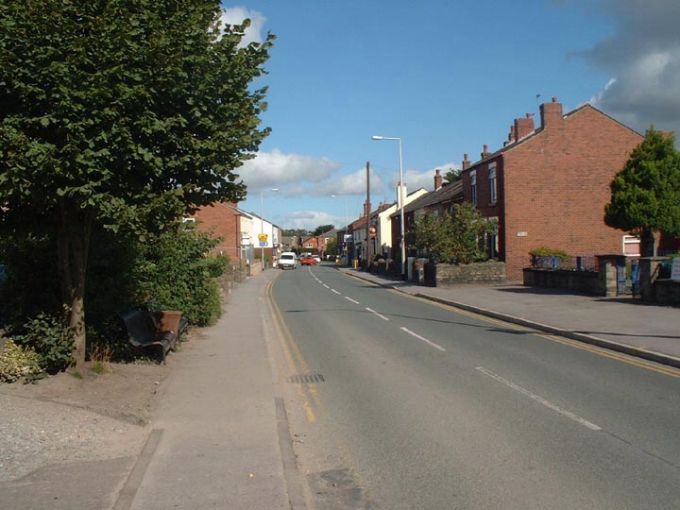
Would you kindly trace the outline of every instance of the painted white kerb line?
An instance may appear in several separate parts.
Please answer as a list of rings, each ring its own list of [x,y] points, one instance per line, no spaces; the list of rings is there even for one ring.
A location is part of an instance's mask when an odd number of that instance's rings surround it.
[[[360,304],[359,302],[351,298],[352,297],[345,296],[345,300],[346,299],[351,302],[355,304]]]
[[[446,349],[439,345],[421,336],[405,327],[401,327],[400,329],[405,332],[424,342],[433,347],[443,352],[446,352]]]
[[[580,424],[594,431],[600,431],[602,428],[588,421],[569,411],[565,410],[522,387],[517,385],[486,369],[483,367],[479,366],[475,369],[512,389],[519,392],[535,401]]]
[[[371,313],[377,316],[383,320],[385,321],[389,321],[389,318],[375,311],[368,307],[364,308]]]

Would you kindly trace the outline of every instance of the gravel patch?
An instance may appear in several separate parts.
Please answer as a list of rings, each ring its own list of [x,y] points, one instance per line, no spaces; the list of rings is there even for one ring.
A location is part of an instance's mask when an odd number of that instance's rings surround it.
[[[0,394],[0,481],[15,480],[46,464],[60,463],[79,460],[95,460],[134,455],[138,453],[148,433],[146,428],[88,411],[60,404]]]
[[[148,422],[154,397],[174,363],[171,357],[166,365],[113,364],[109,373],[95,374],[86,366],[81,369],[82,378],[64,372],[33,384],[0,384],[0,482],[16,480],[43,466],[74,461],[99,460],[138,455],[149,432]]]

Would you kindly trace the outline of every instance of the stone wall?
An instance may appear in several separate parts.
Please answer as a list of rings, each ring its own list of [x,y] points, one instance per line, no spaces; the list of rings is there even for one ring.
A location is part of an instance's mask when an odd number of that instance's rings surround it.
[[[594,295],[605,295],[605,290],[602,283],[599,272],[587,271],[552,270],[533,268],[524,268],[523,273],[525,286],[569,290]]]
[[[680,282],[667,279],[659,279],[654,283],[656,298],[656,302],[667,305],[680,306]]]
[[[505,282],[505,263],[496,261],[489,261],[480,263],[464,264],[443,264],[441,263],[436,265],[436,286],[444,286],[465,283],[501,283]]]

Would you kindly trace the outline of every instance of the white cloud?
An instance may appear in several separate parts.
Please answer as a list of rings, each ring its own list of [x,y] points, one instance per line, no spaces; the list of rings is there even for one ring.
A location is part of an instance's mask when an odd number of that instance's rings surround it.
[[[294,211],[286,214],[286,228],[298,228],[312,230],[321,225],[327,225],[331,224],[336,226],[336,227],[344,224],[345,219],[339,216],[320,211],[306,210]]]
[[[440,164],[431,169],[423,171],[412,170],[407,170],[404,175],[404,180],[406,184],[408,192],[412,192],[422,187],[428,190],[434,190],[434,179],[435,171],[439,169],[443,177],[451,168],[459,168],[461,165],[451,162]]]
[[[237,171],[247,186],[249,191],[259,191],[266,188],[279,187],[287,194],[297,194],[305,192],[310,183],[317,183],[328,178],[332,172],[340,168],[340,163],[329,159],[296,154],[286,154],[276,149],[271,152],[259,152],[254,159],[248,161],[241,167]]]
[[[262,43],[264,39],[263,34],[264,26],[266,19],[260,12],[248,9],[244,7],[229,7],[222,10],[221,21],[222,27],[226,24],[233,25],[241,24],[246,19],[250,19],[251,25],[246,29],[245,34],[241,42],[241,46],[246,46],[252,42]]]
[[[348,174],[335,175],[319,185],[315,193],[322,196],[332,195],[364,195],[366,192],[366,171],[364,167]],[[384,182],[378,174],[371,172],[371,189],[372,193],[382,193],[385,188]]]
[[[644,131],[651,123],[662,129],[673,129],[680,132],[680,29],[680,3],[676,0],[599,0],[599,5],[615,19],[616,29],[613,34],[582,54],[593,66],[608,73],[612,77],[601,91],[590,100],[593,104],[640,131]]]

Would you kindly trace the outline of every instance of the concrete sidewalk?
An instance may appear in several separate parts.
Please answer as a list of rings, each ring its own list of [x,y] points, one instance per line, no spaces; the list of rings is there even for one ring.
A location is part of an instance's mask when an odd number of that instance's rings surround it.
[[[287,426],[280,427],[281,418],[263,327],[266,320],[265,286],[278,275],[277,271],[267,271],[262,275],[249,279],[237,287],[222,319],[179,353],[180,360],[166,381],[151,422],[159,437],[157,449],[150,453],[148,466],[137,479],[128,482],[128,503],[118,505],[116,509],[163,510],[171,508],[212,508],[280,510],[291,508],[280,441],[282,429],[287,433]]]
[[[435,288],[421,286],[384,276],[380,276],[348,268],[340,268],[341,272],[402,292],[440,302],[488,316],[611,349],[680,368],[680,308],[644,305],[630,298],[616,299],[575,294],[554,290],[511,285],[488,286],[484,285],[462,285]]]

